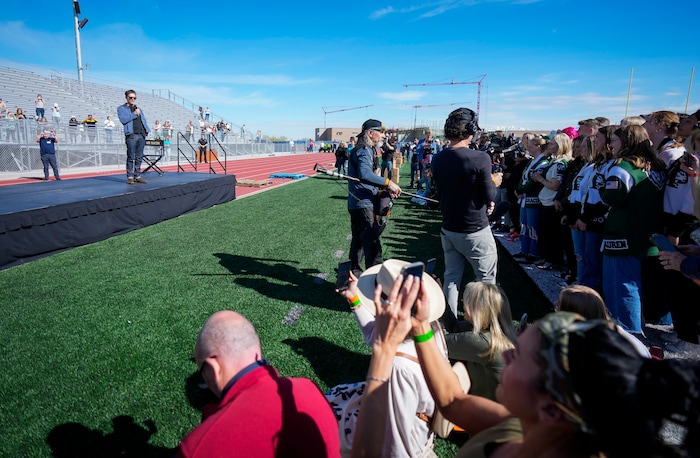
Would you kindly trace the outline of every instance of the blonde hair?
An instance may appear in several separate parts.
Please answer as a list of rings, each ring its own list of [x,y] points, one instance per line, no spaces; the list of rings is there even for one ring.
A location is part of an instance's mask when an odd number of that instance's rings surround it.
[[[491,337],[488,350],[478,356],[487,357],[492,360],[505,351],[514,348],[514,343],[517,339],[512,320],[509,301],[504,291],[497,285],[481,282],[470,282],[466,286],[463,296],[463,304],[465,316],[473,324],[473,333],[489,332]]]
[[[559,296],[559,311],[564,311],[576,313],[587,319],[610,319],[604,301],[598,292],[589,287],[581,285],[572,285],[563,288]]]
[[[558,147],[557,151],[554,155],[555,158],[563,158],[567,160],[572,160],[572,142],[570,137],[564,133],[560,132],[555,134],[552,140]]]
[[[621,126],[632,125],[643,125],[646,121],[643,117],[639,116],[631,116],[629,117],[623,118],[620,123]]]

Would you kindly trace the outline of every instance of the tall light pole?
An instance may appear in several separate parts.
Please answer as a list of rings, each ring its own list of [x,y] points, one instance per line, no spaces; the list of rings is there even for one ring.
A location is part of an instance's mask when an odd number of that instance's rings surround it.
[[[81,13],[79,4],[78,0],[73,0],[74,24],[75,35],[76,45],[76,51],[78,74],[78,80],[82,85],[83,79],[83,71],[81,51],[80,34],[80,30],[87,24],[88,20],[86,17],[79,21],[79,16]]]

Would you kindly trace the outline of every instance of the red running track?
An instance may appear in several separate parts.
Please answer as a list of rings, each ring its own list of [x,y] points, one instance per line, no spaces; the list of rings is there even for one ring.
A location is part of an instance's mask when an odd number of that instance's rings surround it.
[[[318,153],[308,154],[302,153],[292,155],[276,156],[231,160],[227,162],[228,173],[236,176],[237,180],[258,180],[269,179],[270,175],[277,173],[302,174],[308,177],[318,174],[314,171],[314,165],[318,164],[326,168],[334,167],[335,155],[327,153]],[[260,192],[295,180],[290,179],[272,178],[272,184],[262,187],[237,186],[236,193],[236,198]],[[73,179],[104,175],[115,175],[125,173],[119,170],[72,174],[63,174],[62,179]],[[4,180],[0,179],[0,186],[14,185],[37,182],[42,171],[35,171],[38,177],[23,177]],[[166,166],[162,169],[171,173],[177,173],[177,166]]]

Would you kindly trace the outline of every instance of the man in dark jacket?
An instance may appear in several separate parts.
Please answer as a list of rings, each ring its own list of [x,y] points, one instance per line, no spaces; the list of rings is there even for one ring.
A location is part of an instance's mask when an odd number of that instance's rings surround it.
[[[386,191],[391,198],[399,197],[401,189],[397,184],[374,173],[373,165],[375,154],[375,149],[380,146],[385,137],[385,129],[379,120],[369,119],[362,126],[362,131],[358,136],[357,145],[349,152],[348,175],[360,181],[348,180],[348,208],[351,218],[351,226],[352,236],[349,257],[352,262],[351,269],[355,272],[362,272],[360,264],[364,255],[366,268],[383,262],[381,245],[379,237],[385,227],[387,214],[389,207],[385,205],[380,205],[380,201],[387,202],[387,198],[382,199],[380,195],[380,188]]]

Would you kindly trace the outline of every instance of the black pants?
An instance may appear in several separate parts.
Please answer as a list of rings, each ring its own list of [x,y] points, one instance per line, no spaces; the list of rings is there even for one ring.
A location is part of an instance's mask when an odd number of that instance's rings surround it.
[[[700,297],[700,287],[694,282],[677,271],[665,270],[664,284],[666,293],[675,331],[681,340],[696,344],[699,343],[700,329],[700,307],[698,307],[698,297]]]
[[[349,258],[352,263],[352,271],[363,271],[360,266],[363,256],[365,259],[365,267],[368,268],[383,262],[381,244],[379,238],[380,231],[375,221],[373,208],[362,208],[364,209],[350,210],[351,222],[352,241],[351,239]]]
[[[562,227],[560,223],[562,213],[556,211],[554,206],[543,206],[540,229],[540,241],[541,253],[544,260],[556,265],[560,266],[564,264],[562,238]]]

